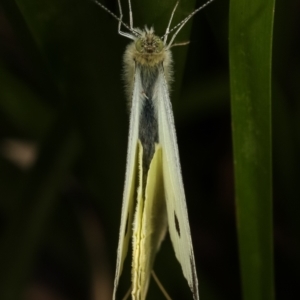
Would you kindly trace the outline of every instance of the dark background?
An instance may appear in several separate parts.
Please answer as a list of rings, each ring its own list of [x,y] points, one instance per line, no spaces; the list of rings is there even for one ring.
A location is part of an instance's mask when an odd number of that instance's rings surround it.
[[[122,79],[122,56],[128,40],[117,35],[117,21],[88,0],[14,1],[0,0],[0,228],[1,232],[0,263],[1,287],[14,299],[39,300],[70,299],[109,299],[113,283],[125,168],[128,126],[128,113]],[[216,0],[213,4],[195,16],[178,37],[178,41],[191,41],[187,47],[174,47],[174,79],[171,96],[173,104],[182,168],[199,279],[199,288],[202,299],[241,299],[236,231],[230,111],[228,56],[228,1]],[[277,1],[275,15],[273,65],[273,152],[275,270],[277,300],[296,298],[300,267],[299,256],[299,148],[300,92],[299,25],[300,1]],[[168,237],[157,257],[154,269],[173,299],[185,299],[190,296]],[[144,1],[133,1],[135,26],[154,25],[158,34],[162,35],[175,1],[153,1],[149,4]],[[175,18],[174,25],[191,12],[195,4],[181,1]],[[120,295],[124,295],[130,286],[130,253],[121,283]],[[152,281],[150,291],[154,299],[164,299]],[[105,5],[118,14],[116,1],[104,1]]]

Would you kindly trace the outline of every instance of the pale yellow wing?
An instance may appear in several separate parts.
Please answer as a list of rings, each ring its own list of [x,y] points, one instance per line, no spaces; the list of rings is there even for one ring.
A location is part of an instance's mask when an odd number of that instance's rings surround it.
[[[165,236],[167,228],[167,218],[164,191],[162,167],[162,150],[160,145],[156,145],[156,149],[149,168],[147,179],[145,195],[144,194],[141,187],[142,179],[142,155],[143,151],[142,146],[139,142],[139,158],[140,174],[137,206],[134,220],[133,239],[133,245],[132,288],[132,299],[139,300],[145,300],[151,276],[151,273],[156,255]]]
[[[116,293],[123,266],[124,261],[128,251],[128,246],[132,233],[132,224],[134,209],[134,197],[137,185],[136,180],[138,168],[137,156],[138,134],[139,113],[140,109],[141,85],[138,68],[135,74],[130,117],[130,123],[128,144],[127,157],[125,180],[122,208],[118,247],[115,277],[114,284],[113,299],[116,299]]]
[[[161,67],[157,81],[158,117],[159,139],[162,149],[163,175],[164,180],[168,221],[170,235],[176,257],[181,265],[184,276],[187,280],[195,300],[199,300],[198,284],[192,243],[185,196],[181,171],[177,141],[174,123],[174,119],[167,84]]]

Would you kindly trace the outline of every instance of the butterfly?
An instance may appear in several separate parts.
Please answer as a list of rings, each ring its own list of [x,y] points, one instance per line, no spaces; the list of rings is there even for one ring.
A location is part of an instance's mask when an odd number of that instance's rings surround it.
[[[119,34],[132,40],[126,49],[124,56],[124,65],[127,96],[130,104],[130,120],[126,170],[121,219],[114,286],[113,299],[116,299],[116,294],[125,259],[127,255],[130,240],[132,240],[132,264],[131,279],[132,283],[131,294],[133,300],[142,300],[146,298],[155,258],[168,229],[177,260],[181,266],[183,274],[187,281],[195,300],[199,300],[198,283],[183,183],[174,120],[169,92],[169,87],[172,76],[172,60],[171,47],[187,43],[174,44],[175,38],[181,29],[192,16],[214,0],[209,1],[194,11],[177,25],[170,30],[171,24],[178,2],[173,9],[165,34],[161,37],[156,35],[153,28],[138,29],[133,27],[131,1],[129,0],[129,26],[122,21],[122,8],[120,0],[118,0],[120,17],[116,16],[103,5],[97,1],[93,0],[98,5],[112,15],[119,21],[118,30]],[[168,43],[167,38],[171,32],[175,32]],[[121,26],[127,27],[128,32],[121,31]]]

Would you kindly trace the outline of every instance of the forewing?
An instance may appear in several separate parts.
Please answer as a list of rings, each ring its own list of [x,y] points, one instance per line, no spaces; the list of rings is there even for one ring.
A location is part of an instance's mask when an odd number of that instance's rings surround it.
[[[141,251],[142,229],[141,231],[143,216],[144,206],[143,191],[142,187],[143,177],[142,163],[143,155],[143,148],[140,142],[138,142],[138,159],[139,175],[138,173],[139,181],[137,194],[137,198],[134,217],[132,237],[133,248],[132,269],[132,299],[141,299],[141,275],[142,267],[140,263]]]
[[[133,89],[131,110],[130,115],[130,119],[129,134],[127,156],[126,171],[121,218],[117,255],[116,270],[114,284],[113,300],[116,298],[116,292],[122,271],[124,261],[128,251],[128,245],[131,237],[132,229],[132,222],[134,210],[134,197],[136,190],[136,180],[138,168],[137,154],[138,136],[138,129],[140,105],[141,83],[138,69],[136,69],[135,73]]]
[[[158,112],[159,142],[162,147],[162,153],[163,171],[169,230],[171,239],[175,252],[177,258],[181,265],[183,273],[191,289],[195,300],[199,299],[197,274],[196,273],[195,262],[191,238],[186,202],[182,178],[176,134],[174,124],[174,119],[167,84],[164,75],[162,66],[159,73],[156,89]]]

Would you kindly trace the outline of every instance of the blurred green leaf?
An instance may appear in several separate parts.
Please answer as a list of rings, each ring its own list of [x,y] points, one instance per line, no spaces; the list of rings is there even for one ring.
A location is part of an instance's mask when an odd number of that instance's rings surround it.
[[[8,227],[1,241],[0,254],[0,263],[2,267],[0,274],[0,299],[22,299],[22,295],[24,291],[25,285],[32,271],[35,255],[50,215],[53,213],[60,191],[64,184],[65,179],[78,156],[80,147],[78,134],[70,130],[65,121],[60,119],[63,122],[65,130],[61,130],[62,127],[60,122],[57,123],[46,144],[41,151],[41,155],[30,175],[25,189],[21,198],[18,202],[18,207],[15,208],[13,217],[8,220]]]
[[[41,140],[49,129],[54,121],[54,113],[52,108],[42,100],[45,100],[39,95],[37,95],[35,90],[31,88],[28,84],[14,76],[6,69],[0,65],[0,80],[2,87],[0,91],[0,108],[1,112],[14,128],[22,128],[23,134],[29,138]]]
[[[273,239],[272,222],[272,172],[271,159],[272,155],[271,144],[271,66],[274,4],[273,0],[262,1],[258,0],[232,0],[230,8],[230,68],[233,142],[234,150],[235,184],[237,217],[243,298],[245,300],[259,300],[274,299]]]

